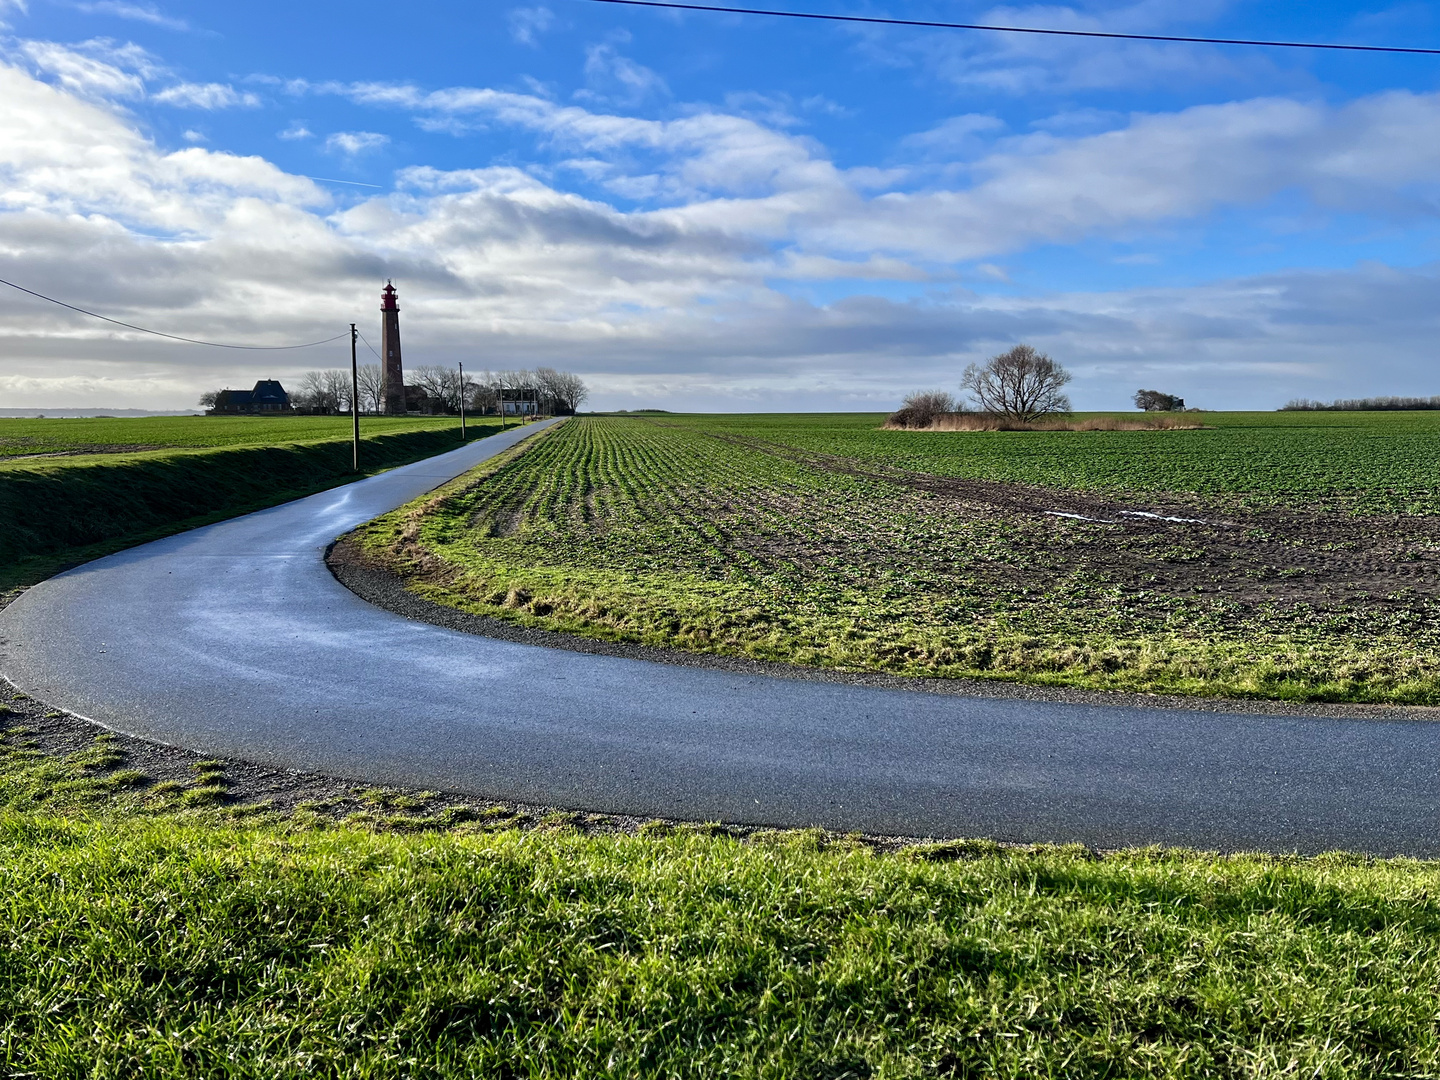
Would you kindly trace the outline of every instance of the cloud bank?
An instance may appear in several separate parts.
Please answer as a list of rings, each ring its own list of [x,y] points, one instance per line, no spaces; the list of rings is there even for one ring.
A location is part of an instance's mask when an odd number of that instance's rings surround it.
[[[1388,91],[1337,104],[1270,97],[1122,117],[1095,134],[1060,126],[1011,137],[993,117],[965,114],[896,142],[911,155],[879,166],[841,166],[783,110],[692,106],[660,119],[635,116],[626,103],[666,91],[613,49],[592,53],[597,89],[573,102],[485,87],[424,88],[404,83],[285,84],[288,96],[337,95],[365,108],[406,114],[420,129],[460,135],[504,126],[534,140],[535,164],[445,170],[419,165],[401,168],[389,193],[341,197],[264,159],[195,146],[164,149],[130,111],[142,102],[202,110],[260,106],[260,92],[178,80],[144,50],[100,39],[77,46],[24,41],[0,70],[0,276],[125,319],[187,336],[281,344],[376,319],[377,289],[390,276],[401,286],[408,356],[415,362],[507,367],[550,363],[586,374],[602,407],[887,408],[915,386],[952,385],[964,364],[1025,339],[1074,368],[1077,406],[1122,408],[1135,385],[1157,384],[1206,405],[1273,407],[1289,397],[1411,391],[1410,373],[1433,354],[1437,268],[1360,264],[1344,270],[1282,272],[1192,286],[1018,296],[980,288],[1006,279],[1004,257],[1040,246],[1131,235],[1227,210],[1295,199],[1315,213],[1360,213],[1399,224],[1434,221],[1440,176],[1440,95]],[[0,391],[14,405],[97,404],[158,407],[188,404],[201,389],[348,361],[348,354],[221,354],[143,338],[15,294],[0,305],[7,360]],[[323,146],[343,157],[383,151],[390,138],[364,130],[323,133]],[[543,34],[549,15],[515,19],[516,36]],[[298,121],[282,137],[310,137]]]

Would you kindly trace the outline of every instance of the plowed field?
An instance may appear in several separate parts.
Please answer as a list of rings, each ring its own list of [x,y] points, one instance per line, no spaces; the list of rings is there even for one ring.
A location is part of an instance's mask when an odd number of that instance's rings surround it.
[[[1440,415],[1410,414],[1295,420],[1286,413],[1214,418],[1199,432],[917,433],[877,431],[875,418],[739,417],[587,418],[570,421],[528,451],[367,527],[364,546],[428,598],[467,610],[596,637],[849,670],[941,677],[977,676],[1099,688],[1328,700],[1440,702],[1440,515],[1433,514]]]

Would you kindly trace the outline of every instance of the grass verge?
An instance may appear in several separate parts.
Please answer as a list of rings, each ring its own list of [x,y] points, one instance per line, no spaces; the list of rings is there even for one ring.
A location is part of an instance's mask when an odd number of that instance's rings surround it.
[[[320,808],[248,806],[230,795],[223,763],[196,761],[186,782],[153,783],[109,736],[60,757],[43,753],[12,723],[0,751],[0,1059],[13,1077],[885,1077],[996,1076],[1132,1077],[1423,1076],[1440,1071],[1440,865],[1335,855],[1306,859],[1152,850],[1107,852],[962,841],[883,851],[856,837],[653,824],[624,835],[587,835],[572,814],[530,821],[477,813],[424,814],[426,794],[378,793],[370,811],[338,820]]]
[[[325,441],[32,460],[0,468],[0,581],[0,589],[29,584],[65,568],[149,540],[307,495],[354,479],[349,441]],[[371,474],[458,447],[458,426],[391,431],[362,439],[361,468]],[[494,426],[477,425],[472,438],[489,434]]]

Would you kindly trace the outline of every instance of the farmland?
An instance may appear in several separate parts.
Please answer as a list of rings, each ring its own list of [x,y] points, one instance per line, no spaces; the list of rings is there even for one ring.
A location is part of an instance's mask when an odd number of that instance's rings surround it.
[[[890,432],[871,416],[595,418],[571,421],[527,450],[372,524],[358,536],[367,555],[401,573],[421,596],[468,611],[594,637],[850,671],[916,676],[997,678],[1098,689],[1340,701],[1440,703],[1440,452],[1440,418],[1433,414],[1281,414],[1207,414],[1203,430],[1142,432]]]
[[[292,499],[353,479],[349,417],[161,417],[137,419],[0,419],[0,572],[0,589],[27,584],[69,566],[144,541]],[[361,469],[367,473],[393,467],[456,447],[460,438],[455,418],[367,418],[362,419]],[[487,434],[494,426],[471,425],[472,438]]]
[[[46,419],[0,418],[0,465],[42,457],[127,454],[174,450],[309,443],[350,439],[352,422],[349,416],[318,417],[171,416],[167,417]],[[455,418],[363,417],[365,435],[441,429],[456,426]]]

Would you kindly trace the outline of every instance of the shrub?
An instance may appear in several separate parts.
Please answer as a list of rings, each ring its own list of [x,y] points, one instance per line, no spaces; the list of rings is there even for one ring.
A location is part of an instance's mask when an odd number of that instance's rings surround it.
[[[939,390],[913,392],[905,398],[902,408],[888,418],[888,425],[903,428],[928,428],[937,417],[957,411],[954,398],[947,392]]]

